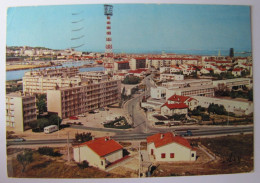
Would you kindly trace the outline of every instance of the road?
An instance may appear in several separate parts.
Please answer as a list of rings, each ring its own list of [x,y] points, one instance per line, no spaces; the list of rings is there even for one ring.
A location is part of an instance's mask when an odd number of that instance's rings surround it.
[[[163,128],[154,127],[147,125],[147,119],[145,115],[145,112],[141,109],[140,104],[141,99],[142,100],[143,96],[149,96],[151,87],[155,85],[151,81],[151,75],[145,78],[142,83],[146,85],[146,90],[141,94],[135,95],[135,97],[126,103],[124,107],[126,111],[131,116],[133,123],[133,129],[128,130],[124,130],[104,128],[95,128],[91,127],[79,126],[74,125],[72,128],[84,129],[89,130],[100,131],[115,132],[116,136],[110,137],[116,140],[136,140],[145,139],[146,137],[159,132],[163,133],[171,131],[175,131],[173,132],[178,135],[188,130],[192,131],[192,136],[205,136],[210,135],[231,134],[238,133],[253,132],[253,125],[241,127],[242,126],[198,126],[188,127],[190,126],[171,128],[167,127]],[[6,145],[21,145],[44,144],[63,144],[67,143],[67,139],[54,139],[52,140],[30,140],[22,142],[16,142],[8,141]],[[72,140],[69,141],[72,142]]]
[[[216,127],[204,129],[196,128],[188,128],[176,129],[175,132],[178,136],[179,135],[183,132],[184,132],[189,129],[192,133],[192,136],[207,136],[212,135],[233,134],[238,134],[242,133],[253,132],[253,126],[246,126],[244,127]],[[46,144],[65,144],[67,143],[67,139],[55,139],[51,140],[29,140],[21,142],[7,141],[7,145],[25,145]],[[112,139],[117,140],[143,140],[147,137],[156,133],[158,133],[158,130],[157,132],[143,133],[122,133],[111,137]],[[160,129],[161,132],[165,132],[168,130],[166,129]],[[73,142],[73,139],[70,139],[69,142]]]

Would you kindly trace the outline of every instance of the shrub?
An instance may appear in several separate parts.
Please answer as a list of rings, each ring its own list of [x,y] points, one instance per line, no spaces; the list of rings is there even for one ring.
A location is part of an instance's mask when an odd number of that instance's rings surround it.
[[[59,152],[55,152],[53,148],[49,147],[39,147],[38,150],[39,153],[43,155],[54,156],[60,156],[60,153]]]
[[[77,164],[80,169],[84,169],[88,167],[89,167],[89,163],[88,162],[84,160],[82,163],[79,163]]]

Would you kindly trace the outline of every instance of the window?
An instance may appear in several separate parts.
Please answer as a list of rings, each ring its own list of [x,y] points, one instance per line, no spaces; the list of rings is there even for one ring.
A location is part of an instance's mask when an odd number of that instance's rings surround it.
[[[170,153],[170,158],[174,158],[174,153]]]
[[[103,165],[103,161],[101,161],[101,165]]]
[[[165,156],[165,153],[162,153],[161,156],[161,158],[165,158],[166,154]]]
[[[194,157],[194,153],[193,154],[192,152],[191,157]]]

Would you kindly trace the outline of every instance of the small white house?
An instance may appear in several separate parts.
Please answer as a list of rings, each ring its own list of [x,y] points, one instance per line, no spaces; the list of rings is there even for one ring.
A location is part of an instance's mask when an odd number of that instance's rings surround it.
[[[170,104],[167,102],[161,107],[161,113],[162,115],[166,115],[173,116],[175,114],[183,114],[187,115],[188,111],[188,106],[186,104],[182,103],[178,103]]]
[[[188,96],[173,95],[169,98],[168,99],[168,104],[176,104],[176,103],[178,104],[183,103],[187,105],[190,110],[194,110],[198,105],[198,101],[195,99]]]
[[[184,138],[179,136],[175,136],[173,133],[169,132],[167,133],[158,133],[154,135],[147,137],[147,150],[150,157],[151,158],[155,159],[157,161],[171,162],[182,161],[195,161],[196,159],[196,152],[190,145],[188,141]]]
[[[105,170],[107,166],[117,161],[119,161],[124,158],[123,157],[123,148],[119,143],[108,137],[100,137],[102,138],[97,138],[93,140],[82,143],[73,147],[73,152],[74,160],[77,162],[87,161],[91,167],[92,166]]]

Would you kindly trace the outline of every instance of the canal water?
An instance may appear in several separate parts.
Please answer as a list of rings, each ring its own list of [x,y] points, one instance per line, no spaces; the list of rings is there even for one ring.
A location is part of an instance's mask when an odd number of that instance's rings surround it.
[[[26,72],[30,71],[31,69],[27,69],[25,70],[21,70],[7,71],[6,74],[6,79],[7,81],[11,80],[15,80],[22,79],[25,73]],[[69,67],[73,67],[83,66],[85,64],[89,64],[94,62],[92,61],[77,61],[75,62],[67,62],[62,64],[62,66],[47,67],[43,68],[37,68],[31,70],[35,70],[41,70],[47,68],[54,68]],[[89,68],[79,68],[80,72],[97,71],[102,71],[105,69],[102,67],[91,67]]]

